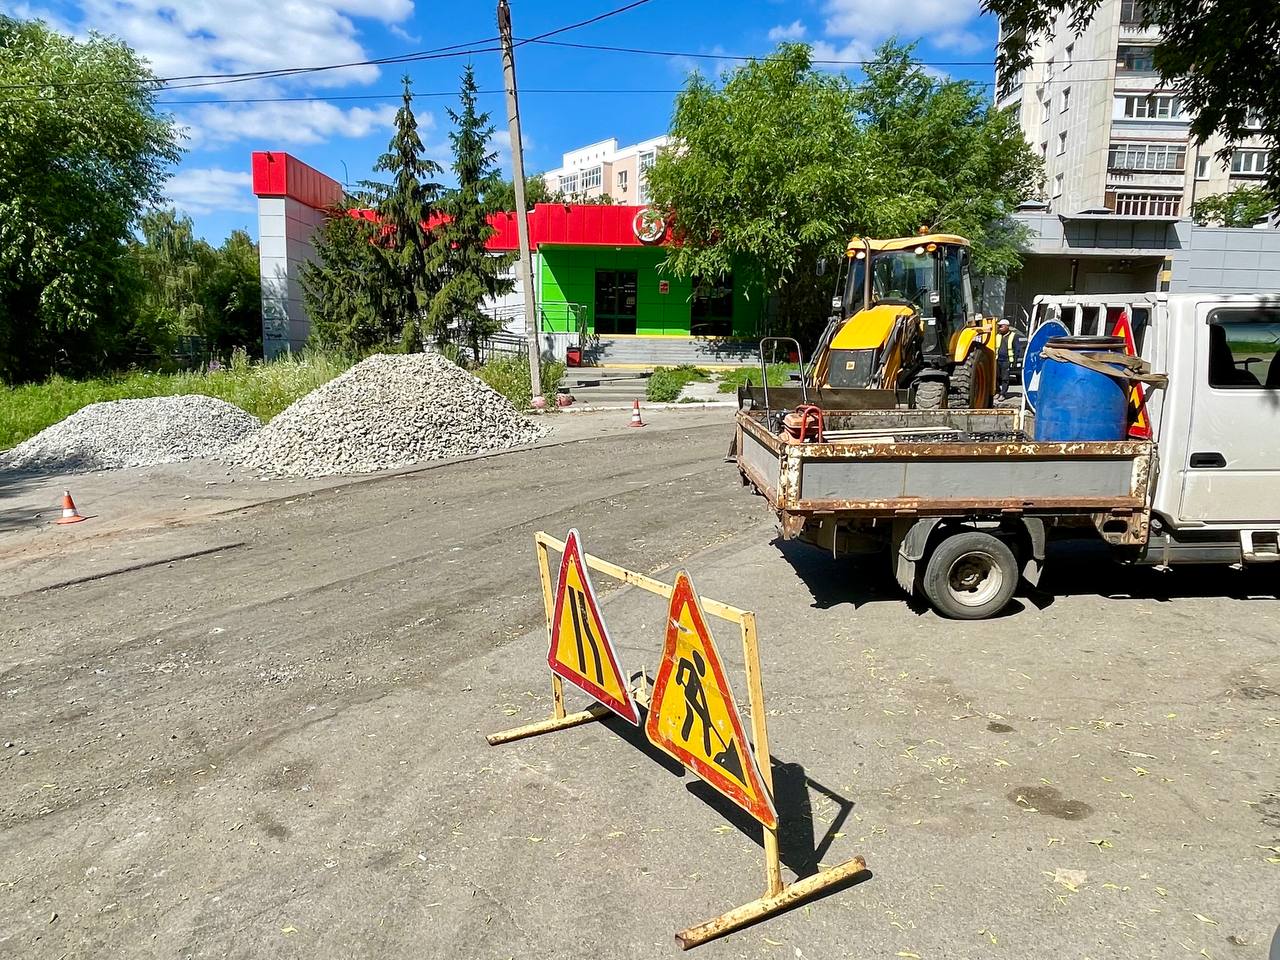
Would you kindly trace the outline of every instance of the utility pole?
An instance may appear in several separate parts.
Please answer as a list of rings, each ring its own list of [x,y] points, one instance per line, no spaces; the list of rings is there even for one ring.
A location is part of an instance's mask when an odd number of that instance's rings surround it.
[[[511,17],[508,0],[498,0],[497,19],[501,40],[509,131],[512,155],[513,179],[519,248],[532,394],[532,406],[538,410],[545,407],[540,378],[540,335],[534,288],[534,278],[528,232],[525,177],[512,37]]]

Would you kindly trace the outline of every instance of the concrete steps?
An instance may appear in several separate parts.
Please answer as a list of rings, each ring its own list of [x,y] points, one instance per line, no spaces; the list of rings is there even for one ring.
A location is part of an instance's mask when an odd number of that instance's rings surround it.
[[[638,336],[614,337],[602,335],[594,345],[588,348],[586,356],[594,365],[607,368],[615,365],[652,367],[688,364],[708,366],[753,366],[758,363],[758,348],[754,341],[705,338],[647,337]]]
[[[567,368],[560,389],[572,394],[577,402],[595,405],[630,405],[636,398],[644,402],[649,370],[621,370],[596,367]]]

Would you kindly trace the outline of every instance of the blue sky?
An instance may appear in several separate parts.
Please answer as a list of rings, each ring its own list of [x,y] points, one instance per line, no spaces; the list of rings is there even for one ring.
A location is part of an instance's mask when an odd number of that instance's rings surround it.
[[[566,150],[613,136],[624,144],[666,132],[675,90],[694,66],[714,75],[733,62],[680,54],[762,55],[783,38],[812,43],[817,58],[858,61],[889,35],[920,41],[920,56],[949,75],[990,81],[995,23],[980,14],[976,0],[651,0],[636,9],[553,38],[564,42],[645,48],[678,54],[651,56],[527,43],[516,52],[528,170],[552,169]],[[430,154],[447,168],[449,120],[444,108],[455,105],[459,74],[469,58],[475,65],[484,107],[500,130],[503,169],[509,169],[499,54],[481,51],[468,56],[353,68],[163,92],[159,97],[188,131],[187,152],[169,185],[170,199],[195,219],[199,231],[216,242],[237,226],[256,234],[255,203],[249,184],[249,157],[252,150],[284,150],[340,180],[364,180],[389,137],[402,73],[408,72],[420,97],[414,104]],[[96,31],[121,37],[148,59],[159,77],[239,73],[370,60],[483,40],[496,35],[493,0],[0,0],[0,12],[39,19],[76,36]],[[539,35],[624,5],[625,0],[583,0],[570,4],[536,0],[510,0],[516,37]],[[626,93],[538,91],[647,91]]]

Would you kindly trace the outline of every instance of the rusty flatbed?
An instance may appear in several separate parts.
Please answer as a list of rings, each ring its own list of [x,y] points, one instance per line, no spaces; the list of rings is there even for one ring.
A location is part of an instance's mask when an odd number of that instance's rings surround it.
[[[884,410],[829,413],[824,430],[840,439],[806,443],[778,431],[768,411],[740,410],[736,420],[738,464],[744,480],[762,494],[777,513],[788,538],[798,536],[810,519],[861,520],[922,517],[1083,516],[1093,518],[1105,539],[1115,544],[1136,544],[1146,539],[1154,445],[1144,441],[1049,443],[1017,439],[973,442],[929,441],[927,432],[951,429],[966,435],[1032,435],[1032,416],[1015,409],[981,410]]]

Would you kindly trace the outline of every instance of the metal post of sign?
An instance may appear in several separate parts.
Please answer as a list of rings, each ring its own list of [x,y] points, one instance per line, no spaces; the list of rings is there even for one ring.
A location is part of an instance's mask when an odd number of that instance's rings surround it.
[[[774,795],[761,670],[755,616],[753,612],[745,612],[741,621],[741,629],[751,717],[752,735],[758,765],[764,785],[770,796]],[[766,895],[776,895],[783,890],[777,829],[764,826],[764,847],[766,858]]]
[[[765,895],[717,917],[674,934],[680,949],[689,949],[786,910],[802,902],[848,884],[868,869],[863,857],[857,857],[789,884],[783,883],[777,830],[762,826],[764,837],[766,888]],[[698,599],[705,613],[740,626],[748,685],[753,747],[765,789],[772,799],[773,785],[755,613],[702,597]],[[570,714],[565,712],[561,679],[552,675],[553,715],[545,720],[489,735],[486,739],[493,746],[598,720],[611,714],[609,708],[597,703],[585,710]],[[592,570],[670,600],[676,588],[670,585],[585,553],[582,561]],[[535,533],[548,634],[550,639],[555,605],[548,550],[565,551],[565,543],[542,532]]]

